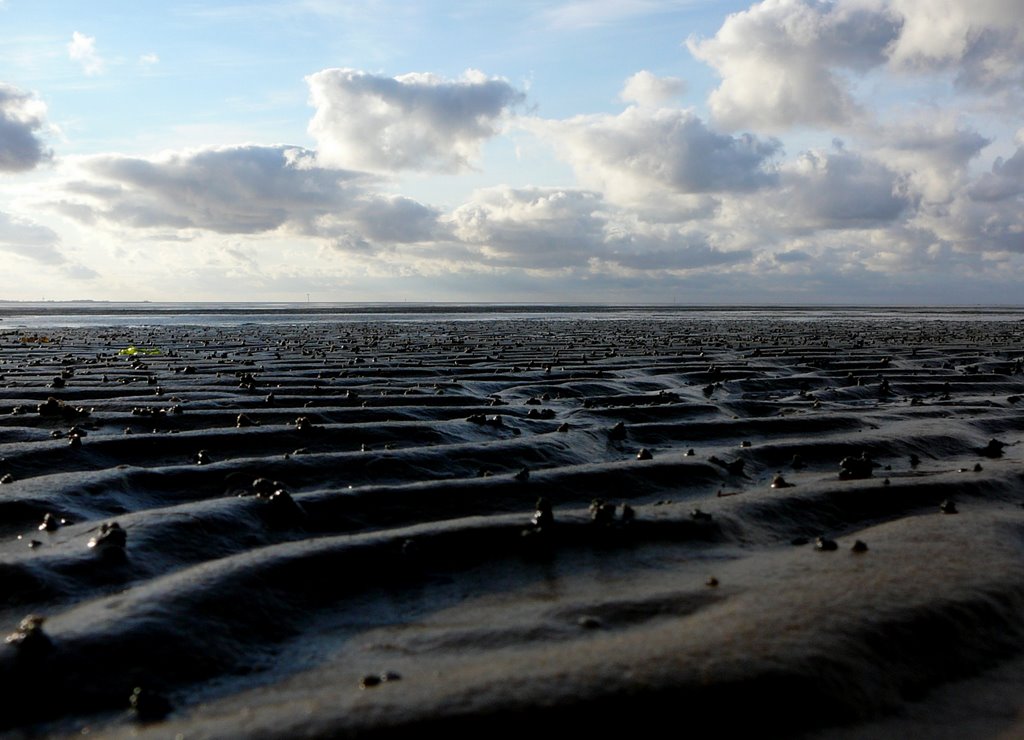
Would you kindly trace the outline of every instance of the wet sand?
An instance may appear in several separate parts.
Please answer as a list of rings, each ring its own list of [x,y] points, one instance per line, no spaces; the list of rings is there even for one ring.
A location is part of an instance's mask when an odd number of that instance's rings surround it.
[[[1018,320],[806,319],[756,319],[512,318],[229,327],[0,328],[0,624],[9,641],[0,646],[0,736],[94,735],[157,737],[395,736],[430,727],[466,737],[495,729],[630,731],[663,719],[722,732],[753,730],[767,736],[1009,736],[1024,728],[1024,444],[1024,323]],[[129,345],[161,354],[122,354]]]

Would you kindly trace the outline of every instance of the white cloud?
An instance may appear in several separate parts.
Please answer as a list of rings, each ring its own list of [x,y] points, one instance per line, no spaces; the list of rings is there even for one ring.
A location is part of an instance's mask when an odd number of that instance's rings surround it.
[[[847,77],[883,67],[910,73],[951,73],[959,90],[974,92],[1010,91],[1019,100],[1024,77],[1024,14],[1019,0],[837,0],[828,3],[810,0],[765,0],[742,12],[730,15],[713,38],[688,40],[691,54],[712,66],[722,79],[707,101],[715,121],[730,128],[751,127],[763,130],[780,130],[800,125],[849,128],[869,122],[866,101],[855,99]]]
[[[626,102],[634,102],[646,106],[655,106],[684,93],[686,88],[685,82],[679,78],[671,77],[658,77],[645,69],[628,78],[620,94],[620,99]]]
[[[150,52],[139,56],[139,64],[145,67],[150,67],[158,64],[160,60],[158,54]]]
[[[46,105],[33,96],[7,84],[0,83],[0,172],[21,172],[30,170],[51,157],[51,153],[44,145],[39,135],[45,126]]]
[[[318,161],[323,165],[378,171],[418,170],[454,172],[468,168],[477,157],[481,143],[495,134],[510,108],[523,100],[523,95],[501,79],[486,77],[478,71],[468,70],[461,79],[452,82],[428,73],[413,73],[391,78],[351,69],[327,69],[307,77],[312,105],[317,109],[308,130],[316,140]]]
[[[86,75],[93,76],[103,73],[105,67],[105,63],[96,50],[96,38],[74,31],[71,40],[67,46],[68,54],[70,59],[80,64]]]
[[[905,174],[914,192],[918,193],[926,203],[939,204],[949,202],[966,182],[969,164],[993,140],[982,135],[963,122],[956,115],[931,112],[928,120],[896,122],[877,126],[863,133],[862,138],[871,146],[874,156]]]
[[[553,143],[559,156],[570,163],[585,186],[600,191],[617,204],[652,210],[672,209],[664,218],[688,218],[709,208],[706,196],[730,192],[750,192],[776,183],[771,159],[782,149],[779,141],[746,134],[738,136],[723,135],[710,130],[700,118],[689,110],[630,107],[617,116],[603,115],[580,116],[560,121],[534,119],[523,123],[528,129]]]
[[[1015,89],[1018,95],[1024,80],[1024,8],[1018,0],[893,0],[892,7],[902,18],[901,33],[889,49],[891,63],[896,66],[918,71],[955,70],[957,84],[963,89],[976,92],[1000,89]]]
[[[730,15],[713,38],[704,40],[692,38],[687,42],[692,55],[714,67],[723,80],[709,98],[709,106],[716,121],[730,128],[749,127],[778,130],[798,124],[827,125],[846,125],[863,114],[859,104],[853,100],[838,69],[844,68],[862,72],[885,62],[885,49],[898,37],[899,19],[876,3],[852,1],[828,3],[805,0],[770,0],[753,5],[749,10]]]

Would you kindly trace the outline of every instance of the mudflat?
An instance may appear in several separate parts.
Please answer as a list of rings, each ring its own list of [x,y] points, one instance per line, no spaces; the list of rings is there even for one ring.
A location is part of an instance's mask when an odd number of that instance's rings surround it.
[[[465,737],[492,730],[634,731],[666,718],[692,735],[755,729],[767,737],[802,734],[994,737],[1021,729],[1024,680],[1024,324],[1018,319],[847,316],[797,317],[758,315],[631,319],[585,315],[243,325],[0,329],[0,629],[1,734],[22,737],[92,734],[167,737],[395,736],[430,727]]]

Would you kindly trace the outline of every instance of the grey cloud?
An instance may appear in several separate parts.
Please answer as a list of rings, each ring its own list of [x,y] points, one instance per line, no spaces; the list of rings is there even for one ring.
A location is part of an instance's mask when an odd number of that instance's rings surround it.
[[[62,268],[62,273],[68,278],[76,280],[89,280],[100,277],[100,273],[84,265],[78,264],[70,264]]]
[[[772,255],[775,261],[781,263],[790,263],[811,261],[812,256],[803,250],[796,249],[784,250],[786,251],[777,252]]]
[[[673,270],[688,270],[748,262],[753,258],[753,252],[749,250],[722,250],[705,243],[686,244],[682,243],[659,248],[652,251],[632,252],[621,249],[613,249],[605,260],[627,268],[650,271]]]
[[[449,81],[430,74],[409,74],[391,78],[351,69],[327,69],[306,77],[316,114],[309,125],[310,134],[317,140],[319,161],[325,165],[381,171],[426,170],[453,172],[465,169],[476,159],[481,143],[495,134],[504,115],[525,97],[502,79],[486,78],[481,72],[469,71],[461,80]]]
[[[345,200],[347,184],[359,177],[353,173],[304,167],[302,158],[309,153],[296,147],[241,146],[172,154],[156,160],[110,155],[92,157],[83,165],[93,173],[117,184],[117,189],[95,189],[92,194],[103,204],[103,215],[108,219],[136,227],[170,226],[177,228],[198,228],[224,233],[257,233],[273,230],[287,223],[330,210]]]
[[[354,229],[370,240],[409,242],[429,238],[436,227],[436,212],[410,199],[367,192],[374,179],[362,173],[322,168],[313,164],[313,152],[297,147],[248,145],[169,154],[156,159],[107,155],[84,159],[82,167],[103,180],[99,182],[72,181],[64,188],[70,197],[50,205],[58,211],[83,222],[105,221],[138,229],[168,227],[181,230],[196,229],[228,234],[254,234],[283,229],[306,235],[333,239]]]
[[[900,175],[878,162],[855,153],[845,152],[806,152],[800,157],[795,167],[788,169],[784,178],[784,187],[773,196],[776,209],[786,215],[786,222],[818,228],[870,228],[896,221],[914,204]]]
[[[60,240],[59,236],[50,228],[0,211],[0,250],[21,256],[42,264],[51,265],[62,264],[67,260],[58,247]]]
[[[955,127],[920,126],[891,126],[881,129],[875,137],[879,144],[889,149],[923,153],[932,161],[947,167],[963,168],[987,146],[992,143],[992,139],[986,137],[971,128]]]
[[[479,191],[473,200],[454,211],[450,219],[454,237],[477,250],[477,262],[519,269],[584,269],[600,271],[603,265],[641,271],[686,270],[749,261],[753,255],[749,250],[724,250],[712,244],[708,235],[699,231],[686,231],[671,225],[646,223],[609,205],[599,194],[582,190],[551,188],[514,188],[501,187]]]
[[[359,200],[352,205],[350,218],[360,226],[363,233],[369,238],[377,241],[406,243],[424,241],[438,234],[438,212],[414,200],[401,196],[373,195]]]
[[[0,172],[21,172],[30,170],[51,158],[52,154],[43,144],[40,133],[45,124],[45,106],[33,96],[5,83],[0,83]]]
[[[558,268],[585,264],[591,258],[603,252],[605,220],[597,213],[603,203],[597,194],[579,190],[551,188],[532,188],[518,189],[499,187],[478,192],[474,200],[458,208],[451,214],[450,221],[455,237],[469,244],[478,245],[483,261],[533,268]]]
[[[968,189],[968,196],[974,201],[993,202],[1000,201],[1024,194],[1024,147],[1020,147],[1009,159],[997,158],[990,173],[986,173]]]

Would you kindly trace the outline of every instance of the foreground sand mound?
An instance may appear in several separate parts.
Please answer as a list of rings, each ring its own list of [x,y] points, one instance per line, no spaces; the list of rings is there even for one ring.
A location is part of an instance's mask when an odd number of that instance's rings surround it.
[[[166,737],[403,735],[428,726],[466,737],[495,729],[629,731],[657,720],[773,735],[811,732],[994,736],[1017,727],[1024,670],[1024,445],[1024,325],[1017,321],[884,319],[853,315],[791,320],[759,317],[627,321],[603,318],[386,321],[290,326],[53,329],[0,333],[0,626],[10,637],[0,648],[0,733],[23,735],[98,733]]]

